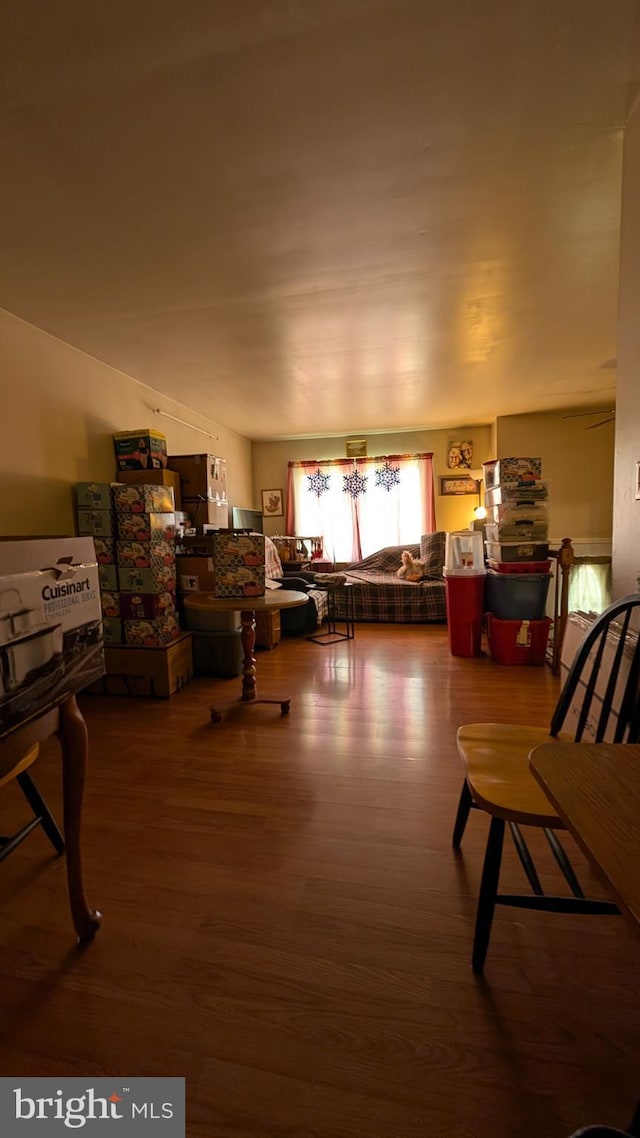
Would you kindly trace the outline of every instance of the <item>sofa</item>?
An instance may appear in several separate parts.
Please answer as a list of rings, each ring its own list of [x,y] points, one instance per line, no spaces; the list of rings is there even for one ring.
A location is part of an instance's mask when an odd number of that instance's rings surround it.
[[[447,620],[445,583],[443,574],[445,551],[445,531],[439,531],[422,536],[420,543],[386,547],[358,562],[350,564],[343,572],[351,588],[354,620],[362,622],[418,623],[443,623]],[[424,576],[420,581],[414,582],[399,578],[396,573],[401,566],[401,556],[404,549],[422,563]],[[337,590],[333,599],[335,616],[340,620],[346,616],[344,592]]]

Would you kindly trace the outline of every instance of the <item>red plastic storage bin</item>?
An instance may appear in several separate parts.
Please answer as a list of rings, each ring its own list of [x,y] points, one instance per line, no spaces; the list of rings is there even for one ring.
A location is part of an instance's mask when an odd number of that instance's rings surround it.
[[[474,657],[481,655],[481,640],[484,605],[485,573],[470,573],[450,571],[445,570],[446,604],[450,653],[455,656]]]
[[[505,665],[528,665],[539,666],[544,664],[551,621],[548,617],[541,621],[513,620],[501,620],[491,614],[487,614],[487,635],[490,654],[496,662]]]

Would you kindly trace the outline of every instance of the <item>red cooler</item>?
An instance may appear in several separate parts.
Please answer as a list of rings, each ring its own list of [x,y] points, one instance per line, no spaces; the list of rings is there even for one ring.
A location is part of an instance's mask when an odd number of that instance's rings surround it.
[[[450,651],[453,656],[476,657],[481,655],[481,643],[486,573],[449,570],[445,567],[446,603]]]

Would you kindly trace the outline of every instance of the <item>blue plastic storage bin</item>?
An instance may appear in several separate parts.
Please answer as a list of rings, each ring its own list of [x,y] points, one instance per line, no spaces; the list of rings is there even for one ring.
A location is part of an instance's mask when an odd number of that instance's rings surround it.
[[[551,574],[517,573],[505,574],[489,570],[486,577],[485,598],[485,607],[487,612],[491,613],[500,620],[544,620],[546,604]]]

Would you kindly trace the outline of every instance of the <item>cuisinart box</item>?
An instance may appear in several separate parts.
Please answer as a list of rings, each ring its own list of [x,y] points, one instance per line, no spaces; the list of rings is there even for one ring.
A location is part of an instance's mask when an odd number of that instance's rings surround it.
[[[98,568],[93,539],[89,537],[0,541],[0,737],[16,730],[27,721],[49,710],[102,676],[105,670]]]

